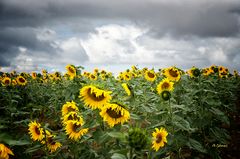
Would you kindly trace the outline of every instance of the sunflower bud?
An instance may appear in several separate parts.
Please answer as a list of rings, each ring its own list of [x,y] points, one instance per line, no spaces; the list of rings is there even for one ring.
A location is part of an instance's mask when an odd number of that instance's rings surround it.
[[[192,73],[194,77],[198,77],[200,74],[200,70],[197,68],[193,70]]]
[[[163,91],[161,94],[162,99],[166,101],[170,99],[171,95],[172,94],[168,91]]]
[[[129,131],[128,135],[128,139],[130,147],[134,148],[135,150],[139,151],[145,148],[147,144],[147,137],[146,132],[142,130],[139,128],[131,128]]]

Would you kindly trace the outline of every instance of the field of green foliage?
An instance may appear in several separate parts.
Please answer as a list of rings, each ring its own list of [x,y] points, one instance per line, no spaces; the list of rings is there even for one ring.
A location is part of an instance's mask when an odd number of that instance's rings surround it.
[[[196,158],[200,159],[211,158],[223,158],[221,151],[229,147],[233,139],[230,134],[229,128],[232,123],[232,115],[237,113],[236,102],[239,98],[240,82],[240,77],[237,71],[228,70],[226,67],[213,65],[208,68],[200,68],[192,67],[189,71],[184,71],[176,67],[158,69],[138,68],[134,66],[114,76],[110,71],[95,69],[91,72],[85,72],[83,67],[79,66],[67,65],[65,74],[58,72],[49,73],[43,69],[41,73],[33,72],[29,73],[21,72],[1,72],[0,77],[0,159],[14,158],[19,159],[81,159],[93,158],[104,159],[152,159],[156,158],[173,159]]]

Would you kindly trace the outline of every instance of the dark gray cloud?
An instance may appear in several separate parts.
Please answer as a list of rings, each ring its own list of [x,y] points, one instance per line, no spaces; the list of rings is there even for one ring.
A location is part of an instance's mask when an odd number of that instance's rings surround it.
[[[54,41],[48,40],[42,40],[37,37],[39,33],[35,29],[42,28],[57,28],[63,26],[64,29],[82,33],[88,33],[105,22],[110,23],[122,22],[123,24],[129,21],[139,27],[145,28],[149,28],[149,32],[145,35],[158,39],[166,36],[170,36],[174,39],[184,39],[190,43],[189,37],[196,37],[204,40],[208,42],[210,38],[216,38],[221,37],[226,38],[239,37],[240,19],[240,0],[205,0],[201,1],[183,0],[184,1],[172,0],[168,1],[162,0],[151,0],[147,1],[131,0],[114,1],[104,0],[67,0],[46,0],[42,1],[22,0],[0,0],[0,66],[7,66],[11,64],[11,59],[17,56],[19,47],[25,47],[32,54],[41,52],[42,53],[51,54],[56,56],[59,48],[53,47]],[[234,60],[238,53],[239,44],[234,44],[224,50],[230,60]],[[135,48],[124,41],[118,41],[122,45],[129,45],[127,52],[133,52]],[[89,59],[85,51],[81,50],[81,56],[85,61]],[[61,32],[60,34],[65,34]]]

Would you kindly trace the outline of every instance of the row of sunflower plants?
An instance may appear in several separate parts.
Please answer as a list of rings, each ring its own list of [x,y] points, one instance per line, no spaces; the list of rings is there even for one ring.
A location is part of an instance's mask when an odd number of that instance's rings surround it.
[[[235,101],[239,98],[237,92],[240,87],[240,78],[236,69],[232,74],[226,67],[213,65],[207,68],[200,69],[193,67],[186,72],[176,67],[171,67],[157,70],[146,68],[141,69],[133,66],[115,76],[110,72],[103,70],[95,69],[91,72],[87,72],[80,66],[67,65],[65,75],[59,72],[49,73],[45,69],[40,73],[34,72],[30,73],[2,72],[0,78],[1,86],[0,105],[0,158],[61,158],[65,159],[88,158],[134,159],[143,158],[221,158],[221,150],[229,145],[231,141],[229,130],[231,123],[230,117],[232,113],[236,113]]]

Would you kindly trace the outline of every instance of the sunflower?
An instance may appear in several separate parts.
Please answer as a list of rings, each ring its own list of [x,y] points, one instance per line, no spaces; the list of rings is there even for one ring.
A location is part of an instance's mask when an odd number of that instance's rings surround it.
[[[17,85],[17,82],[14,78],[12,81],[12,85],[14,86]]]
[[[112,127],[117,124],[121,123],[122,124],[127,121],[129,120],[130,116],[130,115],[129,111],[124,108],[121,106],[117,104],[113,103],[114,104],[109,103],[105,105],[101,111],[100,114],[102,116],[103,120],[107,122],[110,127]]]
[[[157,90],[158,94],[160,94],[164,91],[167,90],[168,91],[172,91],[174,89],[173,85],[175,84],[172,82],[167,78],[163,79],[157,86]]]
[[[151,82],[153,82],[156,78],[157,77],[154,71],[153,70],[149,70],[145,72],[145,79]]]
[[[88,86],[84,86],[84,87],[80,89],[80,93],[79,98],[81,98],[83,102],[84,100],[85,106],[87,106],[91,108],[91,109],[95,109],[97,108],[101,109],[102,106],[111,100],[112,97],[110,96],[111,92],[109,91],[105,91],[97,88],[94,86],[90,85]]]
[[[187,71],[188,75],[192,78],[195,78],[199,76],[200,74],[200,70],[198,68],[194,67],[191,68],[191,69]]]
[[[0,144],[0,159],[9,159],[9,154],[12,155],[14,155],[12,151],[7,147],[3,144]]]
[[[3,86],[7,86],[11,84],[11,78],[7,77],[4,77],[2,80],[2,84]]]
[[[76,68],[72,65],[68,65],[66,66],[67,72],[67,73],[70,77],[70,79],[73,79],[76,75]]]
[[[128,96],[131,96],[131,91],[129,85],[126,83],[122,83],[122,87],[123,87]]]
[[[156,128],[155,129],[155,130],[152,134],[152,148],[156,151],[160,150],[158,149],[164,146],[165,144],[166,142],[167,144],[167,138],[166,138],[168,134],[169,133],[165,130],[166,129],[161,127],[160,129]]]
[[[18,84],[23,86],[26,85],[27,81],[23,76],[18,76],[16,79]]]
[[[71,139],[75,140],[75,141],[81,138],[82,136],[88,132],[88,128],[85,128],[81,129],[82,125],[83,125],[83,121],[79,122],[80,121],[75,121],[71,120],[71,121],[66,122],[66,128],[65,126],[66,133],[69,137]]]
[[[55,141],[54,142],[54,138],[57,136],[51,134],[50,132],[46,130],[45,134],[46,132],[46,139],[40,142],[43,144],[45,144],[47,141],[47,147],[51,154],[52,153],[54,152],[59,148],[63,145],[59,142]]]
[[[97,75],[95,74],[91,74],[89,77],[90,79],[96,81],[97,79]]]
[[[164,75],[172,81],[179,81],[180,77],[181,77],[180,72],[179,70],[174,67],[170,67],[170,68],[165,69],[163,72]]]
[[[73,101],[69,102],[66,102],[62,107],[62,116],[64,116],[71,112],[74,112],[79,111],[79,110],[75,102]]]
[[[77,114],[79,113],[73,111],[71,112],[67,113],[69,114],[64,115],[62,119],[63,119],[63,125],[65,125],[67,121],[71,121],[72,120],[82,122],[83,120],[81,116]]]
[[[234,70],[234,76],[237,77],[239,76],[239,74],[237,70]]]
[[[37,77],[37,73],[36,72],[32,72],[31,75],[33,79],[36,79]]]
[[[122,75],[123,80],[129,81],[130,79],[131,81],[132,76],[130,72],[124,72]]]
[[[41,124],[36,122],[37,121],[33,121],[28,125],[29,127],[29,134],[30,134],[32,139],[35,141],[37,140],[40,141],[44,138],[43,128],[41,128]]]

